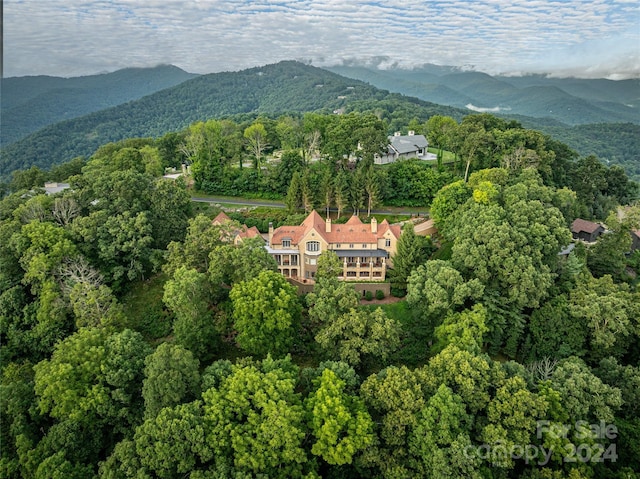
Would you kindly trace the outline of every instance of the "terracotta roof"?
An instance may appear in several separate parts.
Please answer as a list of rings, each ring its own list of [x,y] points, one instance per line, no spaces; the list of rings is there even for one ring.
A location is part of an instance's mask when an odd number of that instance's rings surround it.
[[[239,229],[234,230],[233,234],[243,239],[246,238],[251,238],[259,236],[262,237],[258,229],[254,226],[250,228],[243,224],[241,224]],[[221,212],[213,219],[212,224],[216,225],[220,225],[232,222],[232,220],[223,212]]]
[[[639,238],[640,238],[640,230],[634,230],[633,233],[635,235]]]
[[[213,224],[217,224],[219,225],[231,221],[230,217],[223,212],[220,212],[214,219],[212,222]]]
[[[292,244],[298,244],[299,241],[303,236],[305,232],[305,227],[301,225],[302,226],[293,226],[283,225],[283,226],[276,228],[273,233],[271,241],[271,244],[281,244],[283,239],[290,239]]]
[[[377,243],[377,235],[371,232],[371,228],[370,225],[361,223],[358,219],[359,225],[354,221],[350,225],[348,221],[345,225],[332,225],[332,231],[324,235],[327,241],[334,244],[343,243],[358,243],[362,244],[369,243]]]
[[[318,213],[314,210],[303,222],[300,226],[282,226],[274,230],[271,242],[273,244],[281,244],[283,239],[290,239],[292,245],[297,245],[304,236],[313,228],[327,243],[334,244],[376,244],[379,237],[383,238],[385,233],[389,230],[398,239],[402,231],[400,225],[390,225],[386,219],[378,225],[377,233],[371,232],[371,225],[363,223],[358,216],[353,216],[344,224],[331,224],[331,232],[326,232],[326,223]]]
[[[248,229],[246,225],[242,225],[243,227],[243,231],[239,232],[238,235],[242,238],[251,238],[259,236],[261,237],[261,235],[258,229],[254,226]]]
[[[361,221],[357,215],[352,215],[352,217],[344,224],[347,225],[355,226],[359,225],[363,225],[362,221]]]
[[[594,233],[597,229],[601,228],[601,225],[585,220],[579,218],[574,221],[570,230],[574,233],[586,232],[587,233]]]
[[[325,229],[325,222],[322,218],[317,212],[318,211],[313,210],[305,219],[302,224],[304,226],[308,228],[312,226],[318,229]]]

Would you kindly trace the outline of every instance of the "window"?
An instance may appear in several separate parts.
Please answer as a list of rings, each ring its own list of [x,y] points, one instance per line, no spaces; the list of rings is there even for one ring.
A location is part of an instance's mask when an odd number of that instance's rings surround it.
[[[320,249],[320,243],[317,241],[308,241],[306,244],[306,250],[309,252],[318,252]]]
[[[391,240],[389,239],[385,239],[385,247],[390,247],[391,245]]]
[[[365,249],[367,248],[367,244],[362,244],[362,248]]]
[[[350,248],[354,248],[354,244],[350,244],[349,247]]]
[[[282,247],[285,248],[289,248],[291,245],[291,240],[289,239],[283,239],[282,242]]]

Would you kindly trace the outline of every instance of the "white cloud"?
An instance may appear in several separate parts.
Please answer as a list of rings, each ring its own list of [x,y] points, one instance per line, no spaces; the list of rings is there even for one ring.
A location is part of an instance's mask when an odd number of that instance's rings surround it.
[[[4,0],[4,72],[6,76],[37,74],[72,76],[127,67],[171,63],[193,72],[204,73],[239,69],[295,58],[308,58],[320,66],[340,63],[346,58],[370,61],[384,57],[385,63],[408,67],[427,63],[462,65],[474,64],[477,69],[492,73],[528,71],[581,75],[617,77],[640,76],[640,10],[636,1],[586,0],[486,0],[469,2],[460,0],[390,0],[385,2],[329,0],[183,0]]]
[[[466,107],[466,108],[473,111],[483,113],[497,113],[503,111],[511,111],[511,107],[500,107],[500,106],[484,108],[482,107],[478,107],[470,103],[464,106]]]

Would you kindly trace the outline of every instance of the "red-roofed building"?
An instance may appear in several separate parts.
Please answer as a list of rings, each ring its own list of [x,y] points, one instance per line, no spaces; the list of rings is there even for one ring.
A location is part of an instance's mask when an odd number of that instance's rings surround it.
[[[270,228],[268,250],[273,256],[278,264],[279,271],[286,277],[296,277],[302,279],[313,279],[317,268],[317,257],[324,251],[333,250],[343,262],[343,273],[340,279],[366,281],[384,281],[389,260],[396,250],[396,245],[401,233],[401,225],[391,225],[385,220],[378,224],[374,217],[369,225],[364,223],[356,216],[352,216],[345,224],[332,224],[330,217],[325,220],[315,210],[298,226],[282,226],[276,229]]]
[[[245,225],[238,225],[237,228],[230,230],[233,237],[233,243],[236,245],[243,241],[244,239],[258,237],[262,238],[262,237],[258,229],[254,226],[249,228]],[[220,212],[214,219],[212,222],[213,225],[221,225],[233,223],[233,220],[227,215],[223,212]]]

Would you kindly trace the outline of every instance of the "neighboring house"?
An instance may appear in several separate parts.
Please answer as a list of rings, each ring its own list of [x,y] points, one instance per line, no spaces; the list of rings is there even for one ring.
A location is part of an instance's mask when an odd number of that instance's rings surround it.
[[[632,252],[637,251],[635,250],[640,250],[640,230],[633,230],[635,231],[631,231],[632,240],[631,251]]]
[[[576,219],[571,226],[571,230],[574,240],[581,240],[590,243],[595,242],[598,237],[605,232],[605,228],[602,225],[581,219]]]
[[[238,245],[240,243],[245,239],[249,238],[260,237],[262,240],[262,237],[258,229],[254,226],[249,228],[245,225],[239,225],[239,227],[231,231],[233,237],[233,241],[234,245]],[[216,216],[212,222],[212,224],[217,226],[234,222],[223,212],[221,212]]]
[[[316,274],[318,257],[323,251],[333,250],[343,262],[343,271],[339,279],[357,281],[384,281],[391,256],[396,252],[396,246],[401,233],[400,225],[391,225],[385,220],[379,224],[374,217],[369,225],[364,223],[356,216],[352,216],[347,223],[333,225],[330,218],[324,219],[315,210],[298,226],[282,226],[274,230],[270,225],[267,250],[277,262],[279,271],[286,277],[304,280],[312,280]]]
[[[427,152],[428,142],[426,138],[422,135],[416,135],[413,131],[409,131],[407,135],[402,135],[398,131],[392,136],[388,136],[389,143],[385,154],[375,156],[373,161],[377,164],[385,164],[392,163],[401,159],[416,158],[424,160],[436,160],[437,156]]]
[[[46,194],[48,195],[52,195],[60,192],[70,188],[70,184],[66,183],[48,182],[47,181],[44,185],[44,189]]]

